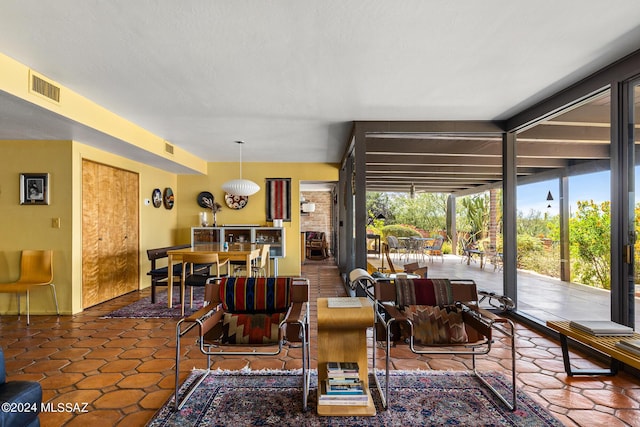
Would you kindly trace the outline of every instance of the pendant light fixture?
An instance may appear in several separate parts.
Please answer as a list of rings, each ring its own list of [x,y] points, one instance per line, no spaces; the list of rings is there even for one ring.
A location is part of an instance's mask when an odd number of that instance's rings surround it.
[[[232,195],[239,196],[249,196],[257,193],[260,189],[259,185],[252,181],[244,179],[242,179],[242,146],[244,143],[244,141],[234,141],[239,144],[240,150],[240,175],[239,179],[236,179],[225,182],[222,186],[222,189],[226,192]]]

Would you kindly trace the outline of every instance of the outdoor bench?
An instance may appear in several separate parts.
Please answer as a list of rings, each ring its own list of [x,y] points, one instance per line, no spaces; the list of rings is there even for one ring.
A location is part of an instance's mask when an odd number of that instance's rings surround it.
[[[618,341],[630,339],[640,339],[640,334],[636,333],[632,336],[628,337],[614,336],[596,336],[572,327],[569,325],[570,321],[547,321],[547,326],[559,333],[562,352],[565,370],[568,376],[585,375],[598,375],[613,376],[617,374],[620,362],[640,370],[640,356],[634,354],[619,348],[615,345]],[[603,369],[575,369],[571,367],[570,363],[567,337],[572,339],[610,357],[610,367]]]

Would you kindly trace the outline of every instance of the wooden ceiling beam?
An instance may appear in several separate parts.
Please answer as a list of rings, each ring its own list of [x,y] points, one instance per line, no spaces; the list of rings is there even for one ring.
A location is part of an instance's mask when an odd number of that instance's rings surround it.
[[[423,140],[379,139],[374,141],[367,141],[367,156],[379,155],[432,156],[463,156],[502,157],[502,147],[500,142],[490,141],[475,141],[469,142],[433,140]],[[544,142],[518,139],[517,150],[519,157],[550,157],[559,158],[598,159],[609,158],[610,143],[580,143],[549,141]]]
[[[534,141],[538,140],[571,143],[597,142],[605,144],[610,144],[611,135],[609,126],[603,127],[597,127],[585,125],[579,126],[568,123],[561,125],[553,125],[551,121],[546,124],[536,126],[517,135],[518,144],[522,141]]]
[[[482,121],[356,121],[355,123],[365,134],[378,133],[461,133],[478,134],[482,133],[487,134],[501,134],[504,129],[504,122]]]
[[[375,165],[367,165],[367,174],[406,173],[404,174],[419,173],[425,173],[425,171],[430,174],[451,175],[480,174],[498,176],[502,176],[502,165],[486,166],[462,167],[454,166],[433,166],[426,169],[422,166],[410,165],[397,165],[377,164]],[[537,168],[523,168],[518,168],[518,172],[522,174],[531,174],[536,172]]]
[[[426,156],[404,155],[397,154],[389,155],[367,154],[366,157],[367,168],[374,165],[409,165],[425,167],[449,166],[458,167],[489,166],[502,166],[502,160],[501,156],[488,157],[474,156]],[[519,157],[517,162],[519,167],[550,168],[560,168],[568,165],[567,159],[557,158],[535,158]]]

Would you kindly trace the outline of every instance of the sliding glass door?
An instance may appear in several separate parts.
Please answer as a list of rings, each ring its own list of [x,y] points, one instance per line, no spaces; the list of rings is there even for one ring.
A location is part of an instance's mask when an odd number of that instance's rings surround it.
[[[636,189],[640,188],[640,157],[638,153],[640,146],[640,80],[634,80],[629,86],[629,94],[630,102],[628,103],[629,111],[628,139],[629,145],[628,149],[629,155],[629,219],[628,229],[630,244],[627,250],[627,255],[635,261],[629,266],[628,283],[629,288],[623,297],[627,301],[630,312],[630,316],[634,321],[636,331],[640,331],[640,242],[638,238],[640,227],[640,201],[637,194]],[[628,305],[623,301],[623,306]]]
[[[519,312],[542,321],[569,319],[590,319],[607,320],[611,318],[611,155],[611,92],[607,90],[588,99],[583,100],[526,130],[517,134],[518,189],[517,194],[517,303]]]

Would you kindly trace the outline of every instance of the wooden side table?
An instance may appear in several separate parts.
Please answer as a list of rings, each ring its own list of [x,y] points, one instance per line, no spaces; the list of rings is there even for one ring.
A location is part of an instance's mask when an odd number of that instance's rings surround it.
[[[368,381],[367,329],[374,326],[374,313],[372,304],[367,297],[354,298],[360,301],[361,307],[339,308],[328,308],[328,298],[318,298],[317,303],[318,349],[318,385],[327,378],[327,362],[357,362],[359,367],[359,376],[364,385],[365,391],[368,396],[368,404],[360,406],[334,405],[318,405],[318,414],[322,416],[372,416],[377,413],[370,393]]]

